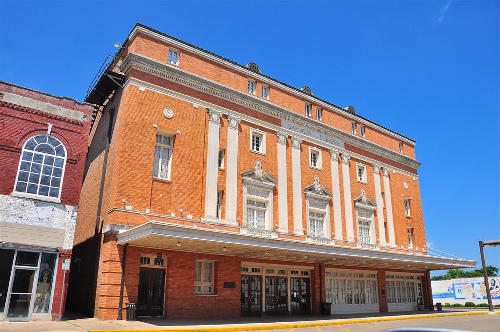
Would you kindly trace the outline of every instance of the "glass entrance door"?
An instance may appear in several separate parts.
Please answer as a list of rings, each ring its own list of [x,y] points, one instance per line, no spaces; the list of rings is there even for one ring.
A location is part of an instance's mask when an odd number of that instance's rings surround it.
[[[291,298],[291,309],[292,313],[299,314],[308,314],[311,312],[310,293],[310,278],[290,278]]]
[[[241,275],[241,313],[243,316],[254,315],[260,315],[262,311],[262,276],[245,275]]]
[[[137,316],[163,316],[164,291],[165,287],[165,270],[157,268],[140,268],[138,293],[137,308]]]
[[[9,306],[7,316],[11,321],[12,319],[19,320],[29,320],[29,315],[33,289],[33,282],[35,277],[36,269],[31,269],[15,268],[9,302]]]
[[[287,312],[288,293],[287,292],[287,277],[269,277],[265,276],[265,312],[271,314],[283,314]]]

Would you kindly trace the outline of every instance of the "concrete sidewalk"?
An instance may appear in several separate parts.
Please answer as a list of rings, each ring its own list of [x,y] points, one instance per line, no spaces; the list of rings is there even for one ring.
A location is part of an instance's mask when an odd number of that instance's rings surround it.
[[[430,311],[422,313],[413,313],[386,315],[342,315],[330,317],[319,316],[297,317],[271,317],[224,320],[159,320],[133,321],[101,320],[94,318],[73,319],[60,321],[4,322],[0,322],[0,331],[11,331],[48,332],[63,331],[67,332],[78,331],[105,332],[126,330],[131,331],[234,331],[268,330],[341,325],[416,319],[473,315],[488,315],[489,311],[447,312],[440,312]],[[500,314],[499,310],[494,314]]]

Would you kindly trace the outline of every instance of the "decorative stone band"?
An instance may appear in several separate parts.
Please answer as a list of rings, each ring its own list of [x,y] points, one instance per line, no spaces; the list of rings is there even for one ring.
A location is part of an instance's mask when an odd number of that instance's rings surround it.
[[[331,137],[343,142],[351,144],[360,148],[396,162],[417,169],[421,163],[414,159],[392,150],[377,144],[361,138],[305,116],[291,111],[249,95],[240,91],[227,87],[194,74],[184,71],[178,67],[170,66],[152,59],[133,53],[129,53],[120,66],[120,70],[126,74],[132,69],[142,71],[173,82],[219,98],[257,111],[288,122],[312,131],[321,135],[325,138]]]

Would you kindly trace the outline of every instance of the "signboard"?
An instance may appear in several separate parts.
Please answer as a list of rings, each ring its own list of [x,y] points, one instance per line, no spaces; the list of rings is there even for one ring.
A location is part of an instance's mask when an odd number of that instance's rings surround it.
[[[435,301],[439,299],[439,302],[459,303],[468,302],[473,302],[477,304],[487,302],[486,288],[485,287],[483,278],[463,278],[461,279],[457,279],[432,281],[432,296]],[[489,282],[491,297],[494,304],[500,304],[500,277],[489,277]]]
[[[344,142],[340,140],[335,138],[313,130],[308,129],[299,125],[295,124],[285,120],[282,120],[282,127],[286,129],[294,131],[299,133],[319,140],[335,146],[344,149]]]
[[[65,259],[63,259],[62,264],[62,270],[67,271],[70,269],[70,264],[71,260],[67,258]]]

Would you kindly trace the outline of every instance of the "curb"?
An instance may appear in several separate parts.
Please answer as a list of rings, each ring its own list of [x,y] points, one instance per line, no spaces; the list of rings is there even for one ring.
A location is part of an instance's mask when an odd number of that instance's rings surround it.
[[[242,331],[265,330],[299,328],[354,324],[403,320],[419,319],[443,317],[477,315],[500,314],[500,311],[492,312],[482,311],[480,312],[446,313],[438,314],[413,315],[372,318],[365,318],[338,320],[327,320],[302,323],[285,323],[273,324],[273,323],[254,325],[233,326],[223,327],[201,327],[191,327],[181,328],[177,327],[156,329],[142,329],[120,330],[89,330],[89,332],[151,332],[149,331],[162,332],[186,331],[193,332],[211,332],[234,331]]]

